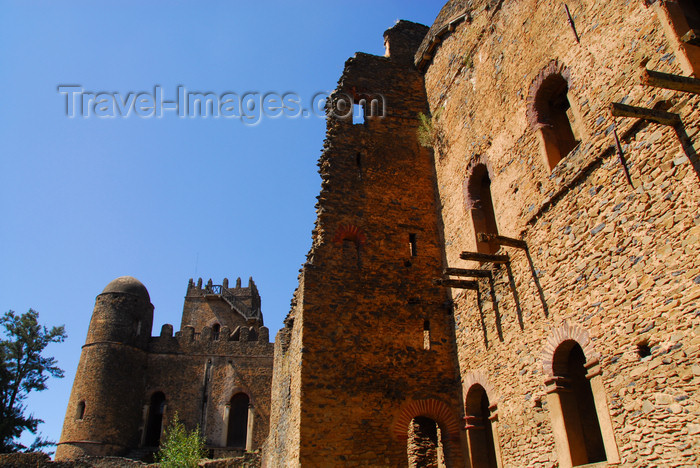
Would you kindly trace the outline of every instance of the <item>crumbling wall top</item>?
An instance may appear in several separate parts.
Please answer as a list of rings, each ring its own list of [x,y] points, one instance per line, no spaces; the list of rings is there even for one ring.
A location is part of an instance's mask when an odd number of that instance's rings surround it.
[[[416,51],[420,45],[429,29],[427,26],[421,24],[403,20],[399,20],[393,27],[384,32],[385,46],[386,51],[385,56],[389,57],[392,61],[413,65],[414,57]]]

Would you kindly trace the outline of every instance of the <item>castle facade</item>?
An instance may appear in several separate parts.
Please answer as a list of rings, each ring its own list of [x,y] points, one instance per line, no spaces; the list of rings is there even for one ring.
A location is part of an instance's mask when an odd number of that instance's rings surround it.
[[[134,322],[122,323],[128,308],[149,331],[152,315],[146,293],[131,294],[111,285],[99,296],[69,406],[58,455],[67,458],[90,451],[145,445],[154,392],[162,392],[189,424],[200,423],[211,444],[223,445],[236,393],[255,401],[252,449],[262,445],[264,466],[467,466],[471,467],[696,466],[700,459],[700,161],[696,152],[700,120],[700,8],[691,0],[568,0],[450,0],[430,28],[401,20],[385,33],[385,57],[359,53],[349,59],[329,104],[328,131],[319,165],[322,181],[311,249],[302,268],[290,312],[275,340],[273,363],[260,316],[233,314],[241,323],[237,342],[221,322],[220,341],[212,340],[212,315],[199,302],[183,313],[183,329],[177,337],[136,335]],[[95,410],[123,406],[90,433],[80,431],[80,402],[101,391]],[[177,398],[166,382],[186,375],[197,384]],[[149,380],[156,361],[190,363]],[[349,98],[363,109],[364,123],[341,115]],[[127,376],[111,370],[118,359],[134,363]],[[206,289],[189,285],[197,299],[209,305]],[[143,375],[138,386],[129,386],[134,374]],[[123,385],[118,399],[108,392]],[[224,309],[231,304],[211,298]]]
[[[121,456],[146,459],[159,447],[165,426],[176,416],[189,429],[199,427],[212,456],[229,456],[260,448],[268,434],[273,345],[269,341],[269,331],[263,324],[260,296],[253,280],[244,288],[239,278],[232,288],[226,279],[219,285],[189,282],[186,295],[180,331],[173,333],[173,325],[164,324],[158,336],[151,336],[153,309],[146,287],[133,277],[120,277],[109,283],[97,299],[78,367],[56,456],[57,460],[74,459],[84,456]]]

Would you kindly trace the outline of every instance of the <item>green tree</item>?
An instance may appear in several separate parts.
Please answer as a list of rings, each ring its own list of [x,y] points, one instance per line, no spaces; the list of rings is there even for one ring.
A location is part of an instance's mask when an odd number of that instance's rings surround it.
[[[178,414],[175,413],[173,420],[169,426],[165,431],[165,439],[160,448],[156,458],[159,463],[161,468],[194,468],[198,466],[199,460],[205,457],[206,453],[205,442],[201,435],[198,427],[192,431],[188,432],[182,422],[180,422]]]
[[[54,358],[42,356],[42,352],[49,343],[63,342],[66,337],[64,326],[52,327],[50,330],[38,323],[38,312],[30,309],[25,314],[17,315],[12,309],[0,317],[0,324],[4,329],[0,338],[0,453],[21,451],[28,449],[17,440],[26,429],[36,435],[38,425],[43,420],[25,414],[26,408],[24,401],[31,391],[41,391],[47,388],[46,382],[50,376],[59,378],[63,377],[63,370],[59,368]],[[55,444],[38,437],[28,450],[37,450]]]

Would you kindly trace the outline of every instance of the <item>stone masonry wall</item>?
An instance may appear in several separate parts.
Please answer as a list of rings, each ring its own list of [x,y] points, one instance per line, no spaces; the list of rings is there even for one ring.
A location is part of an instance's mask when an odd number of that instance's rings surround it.
[[[441,40],[424,72],[430,109],[437,118],[441,139],[436,147],[436,166],[447,263],[449,267],[494,269],[496,302],[491,301],[488,283],[480,282],[481,307],[474,291],[453,290],[460,373],[466,393],[471,382],[485,383],[490,401],[498,406],[498,429],[503,466],[556,466],[558,462],[546,393],[545,350],[561,324],[582,328],[590,337],[589,355],[597,352],[614,434],[623,466],[693,466],[699,462],[700,370],[700,259],[700,218],[698,214],[700,166],[694,148],[682,146],[679,134],[697,148],[700,120],[700,99],[691,95],[639,85],[641,66],[670,73],[682,74],[655,10],[641,1],[567,1],[581,41],[577,43],[561,2],[522,0],[491,2],[449,2],[450,11],[469,11],[469,17]],[[527,102],[531,81],[554,59],[570,70],[569,99],[583,142],[550,173],[543,163],[538,137],[527,119]],[[471,214],[465,205],[463,187],[470,165],[478,160],[487,163],[499,234],[526,240],[530,259],[523,250],[504,246],[499,253],[509,254],[514,288],[505,269],[459,260],[460,252],[476,250]],[[680,114],[683,124],[679,129],[610,116],[611,101],[646,107],[662,106]],[[613,123],[617,123],[633,186],[628,185],[613,146]],[[649,344],[651,356],[642,358],[637,354],[637,344]]]
[[[427,28],[401,21],[385,35],[391,57],[378,57],[359,53],[348,61],[334,98],[384,95],[387,115],[383,118],[367,118],[364,124],[354,124],[348,119],[329,118],[325,150],[318,165],[323,179],[313,246],[303,270],[293,309],[289,348],[284,370],[290,378],[276,375],[274,385],[291,385],[287,405],[275,400],[284,395],[284,389],[273,388],[273,427],[284,421],[287,438],[268,448],[267,466],[406,466],[409,423],[414,416],[426,416],[436,421],[447,436],[446,458],[455,466],[461,466],[464,440],[460,433],[460,388],[457,376],[452,316],[445,307],[445,291],[431,283],[443,267],[435,203],[433,153],[419,146],[415,136],[418,112],[427,111],[422,77],[401,53],[413,55]],[[395,47],[394,40],[414,41],[411,47]],[[429,349],[424,349],[425,327],[430,332]],[[410,240],[414,238],[415,252],[411,253]]]
[[[224,411],[232,396],[240,392],[246,393],[250,397],[254,410],[254,425],[253,448],[260,448],[268,435],[270,403],[270,385],[272,377],[272,343],[247,343],[247,346],[241,346],[237,352],[223,352],[215,347],[195,353],[190,352],[176,353],[149,353],[148,358],[148,376],[144,404],[153,392],[161,391],[165,394],[167,406],[163,424],[167,426],[176,411],[181,419],[189,429],[200,426],[205,434],[207,445],[214,447],[226,447]],[[205,385],[205,375],[208,361],[211,367],[209,380]],[[206,393],[206,405],[203,404]]]

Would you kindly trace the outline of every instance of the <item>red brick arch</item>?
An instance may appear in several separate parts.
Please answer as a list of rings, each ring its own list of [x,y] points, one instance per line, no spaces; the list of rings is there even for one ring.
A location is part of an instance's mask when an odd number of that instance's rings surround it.
[[[545,375],[551,377],[555,375],[559,375],[566,370],[558,368],[562,365],[566,363],[559,363],[555,361],[555,354],[558,348],[562,345],[577,343],[582,349],[587,361],[591,361],[600,357],[595,349],[587,331],[577,324],[571,324],[565,321],[562,325],[552,330],[546,342],[542,355],[543,370]]]
[[[455,440],[459,440],[460,436],[460,426],[458,418],[450,408],[444,402],[433,399],[426,399],[424,400],[415,400],[407,402],[402,406],[399,413],[394,421],[392,430],[394,437],[398,440],[406,440],[408,436],[408,430],[409,424],[413,418],[420,416],[427,417],[434,420],[440,426],[441,430],[445,431],[450,439]]]
[[[481,386],[487,394],[489,401],[492,406],[498,403],[500,399],[494,388],[488,380],[485,375],[477,371],[468,374],[464,380],[463,387],[463,393],[465,400],[465,407],[466,405],[466,400],[469,395],[469,390],[475,385]]]
[[[337,229],[335,235],[333,238],[333,243],[341,243],[346,240],[349,240],[355,243],[358,247],[366,243],[366,235],[362,229],[353,224],[340,224]]]
[[[567,67],[557,60],[552,60],[533,80],[529,88],[527,100],[527,109],[526,113],[528,121],[532,129],[536,129],[540,128],[544,125],[542,121],[544,116],[540,115],[538,96],[543,93],[547,95],[546,84],[550,82],[549,78],[559,75],[568,85],[569,89],[572,89],[571,72]]]

